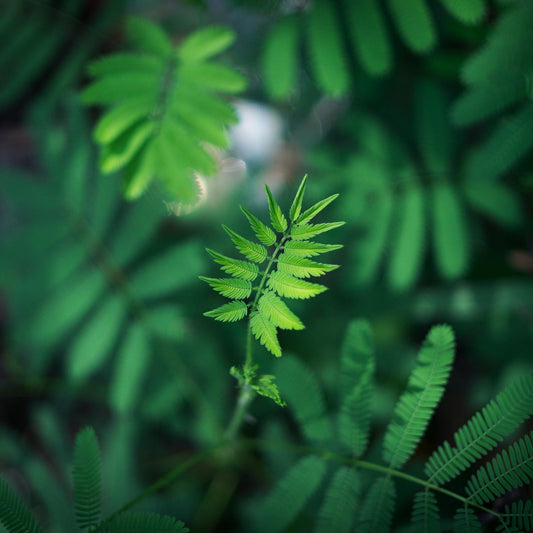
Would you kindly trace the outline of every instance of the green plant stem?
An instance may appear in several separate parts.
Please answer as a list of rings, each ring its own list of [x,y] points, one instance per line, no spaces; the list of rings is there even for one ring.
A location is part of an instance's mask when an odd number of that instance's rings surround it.
[[[241,387],[234,411],[224,435],[223,441],[228,442],[235,439],[244,420],[248,408],[256,395],[251,386],[251,382],[254,377],[252,369],[253,367],[253,338],[250,321],[248,321],[245,355],[244,374],[246,376],[250,375],[252,377],[246,377],[246,381],[241,383]],[[255,311],[267,279],[277,256],[288,238],[288,233],[290,233],[290,225],[286,232],[284,232],[269,261],[264,272],[260,283],[257,289],[255,297],[250,308],[250,314]]]
[[[214,454],[220,450],[223,446],[217,446],[202,452],[198,453],[169,472],[151,485],[140,494],[113,513],[103,522],[100,525],[97,531],[100,531],[104,524],[110,523],[115,517],[127,511],[143,500],[147,497],[172,483],[176,478],[194,466],[202,460]]]
[[[280,448],[303,454],[304,453],[316,455],[327,461],[329,460],[346,464],[367,470],[379,472],[391,477],[399,478],[424,487],[427,490],[438,492],[469,506],[489,514],[501,520],[503,515],[494,510],[472,502],[466,497],[417,477],[389,467],[355,458],[337,453],[304,445],[293,445],[285,443],[271,442],[260,439],[241,439],[242,444],[259,447],[266,446]]]

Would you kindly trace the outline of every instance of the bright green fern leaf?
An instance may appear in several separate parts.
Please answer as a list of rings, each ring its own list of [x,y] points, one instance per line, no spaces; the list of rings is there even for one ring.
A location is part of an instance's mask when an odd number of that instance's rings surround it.
[[[269,209],[272,226],[276,231],[282,233],[286,231],[287,227],[287,220],[284,215],[280,207],[274,198],[268,186],[265,183],[265,189],[268,197]]]
[[[223,322],[234,322],[240,320],[245,317],[248,313],[248,307],[243,301],[237,300],[239,301],[230,302],[208,312],[204,313],[204,317],[205,316],[211,317]]]
[[[211,278],[200,276],[200,279],[207,283],[216,291],[228,298],[240,300],[246,299],[250,296],[252,289],[251,282],[247,280],[230,278]]]
[[[80,528],[85,528],[94,526],[98,523],[100,514],[102,486],[101,485],[101,462],[99,446],[96,436],[92,428],[89,427],[82,430],[77,434],[74,452],[73,468],[74,490],[75,499],[76,519]]]
[[[212,250],[206,249],[216,262],[220,264],[223,271],[237,278],[252,281],[257,277],[259,273],[258,264],[227,257]]]
[[[425,471],[431,483],[443,484],[453,479],[494,448],[507,436],[517,429],[522,422],[533,414],[533,375],[527,375],[507,387],[493,400],[477,413],[462,427],[454,435],[454,446],[450,445],[447,441],[432,454],[426,463]]]
[[[267,257],[267,251],[264,246],[251,241],[239,235],[229,228],[223,225],[223,228],[241,253],[250,260],[256,263],[262,263]]]
[[[225,50],[234,40],[234,33],[229,29],[218,27],[205,28],[191,35],[176,48],[162,29],[147,20],[132,17],[127,26],[128,38],[139,47],[140,53],[119,53],[96,60],[88,69],[95,80],[82,94],[84,103],[110,106],[95,128],[95,138],[101,146],[101,168],[106,173],[123,170],[126,197],[131,199],[140,196],[154,177],[160,180],[169,192],[183,201],[193,201],[197,195],[197,186],[192,176],[193,170],[205,175],[213,174],[217,168],[214,159],[205,149],[205,142],[220,146],[227,146],[226,126],[236,120],[235,112],[214,93],[233,93],[242,91],[246,82],[241,75],[227,67],[207,61],[213,56]]]
[[[325,286],[313,283],[307,282],[285,273],[277,271],[270,275],[267,284],[271,288],[283,297],[299,299],[307,299],[315,296],[327,290]]]
[[[275,325],[265,314],[260,311],[255,311],[250,314],[250,325],[251,331],[257,340],[268,350],[277,357],[281,357],[282,354],[278,339]]]
[[[3,479],[0,479],[0,522],[6,529],[10,533],[44,533],[41,527],[36,521],[28,508],[19,497],[8,485]]]
[[[299,319],[287,306],[282,300],[271,291],[265,291],[259,300],[258,307],[259,311],[265,315],[275,326],[284,329],[290,329],[297,330],[304,329],[304,326]]]
[[[259,241],[263,244],[267,246],[271,246],[275,243],[277,238],[275,232],[271,228],[267,226],[245,208],[241,206],[240,207],[247,218],[251,226]]]
[[[237,260],[207,249],[224,271],[237,279],[200,278],[225,296],[243,302],[225,305],[204,314],[221,321],[232,322],[249,316],[249,335],[253,335],[265,348],[277,357],[282,355],[277,336],[277,328],[299,330],[304,328],[303,324],[284,302],[282,298],[307,299],[313,297],[326,290],[325,286],[299,279],[314,276],[320,276],[337,268],[338,265],[315,262],[307,257],[339,249],[340,245],[312,242],[308,239],[318,234],[339,227],[342,223],[307,224],[306,223],[338,196],[331,196],[301,214],[307,176],[304,176],[294,198],[287,218],[266,185],[271,227],[265,224],[241,205],[241,210],[247,218],[251,228],[260,243],[248,239],[223,226],[237,248],[249,261]],[[242,379],[253,386],[255,375]],[[265,271],[260,271],[257,263],[266,263]],[[258,284],[252,285],[252,280]]]
[[[318,202],[309,208],[299,215],[294,224],[300,225],[308,223],[340,195],[334,194]]]
[[[313,276],[321,276],[339,267],[339,265],[320,263],[295,255],[293,255],[289,252],[284,252],[278,256],[278,271],[300,278],[307,278]]]
[[[388,427],[384,439],[383,458],[393,469],[403,466],[414,452],[442,396],[449,377],[454,356],[454,336],[452,330],[447,326],[436,326],[430,330],[418,355],[416,366],[409,378],[407,389],[396,404],[392,421]]]
[[[503,514],[506,526],[509,527],[529,531],[533,530],[533,501],[529,500],[525,501],[521,500],[505,506],[505,511]],[[505,529],[498,529],[498,531],[505,531]]]

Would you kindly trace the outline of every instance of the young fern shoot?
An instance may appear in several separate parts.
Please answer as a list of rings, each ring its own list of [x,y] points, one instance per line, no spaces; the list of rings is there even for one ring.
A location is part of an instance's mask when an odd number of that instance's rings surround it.
[[[235,322],[248,317],[246,358],[243,370],[232,368],[232,374],[243,384],[283,405],[271,376],[256,377],[256,368],[252,359],[252,344],[254,336],[273,356],[280,357],[282,353],[277,334],[277,329],[296,330],[304,329],[304,324],[290,309],[283,299],[308,299],[328,290],[324,285],[308,281],[307,278],[318,277],[339,267],[339,265],[318,262],[308,258],[338,249],[343,245],[324,244],[312,241],[315,236],[341,226],[345,222],[311,223],[314,218],[339,195],[335,194],[318,202],[303,212],[302,203],[308,176],[304,176],[293,201],[287,218],[283,213],[268,187],[265,185],[268,198],[271,226],[267,226],[245,208],[241,208],[259,242],[252,241],[223,226],[238,250],[247,260],[233,259],[212,250],[207,250],[225,273],[232,277],[217,278],[199,277],[216,291],[232,301],[205,313],[209,317],[225,322]]]

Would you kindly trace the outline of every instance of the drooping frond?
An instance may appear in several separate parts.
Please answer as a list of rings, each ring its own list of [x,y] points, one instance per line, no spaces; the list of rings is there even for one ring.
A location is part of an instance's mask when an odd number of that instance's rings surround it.
[[[454,517],[454,533],[482,533],[481,525],[473,509],[465,505],[465,506],[458,509]]]
[[[328,264],[316,262],[300,256],[294,255],[289,252],[284,252],[278,256],[278,271],[286,273],[298,278],[305,278],[321,276],[339,267],[339,265]]]
[[[229,228],[223,225],[223,229],[226,231],[237,248],[241,253],[251,261],[258,263],[262,263],[267,257],[267,251],[264,246],[244,238]]]
[[[394,412],[393,418],[387,429],[384,439],[383,458],[393,469],[403,466],[415,450],[442,396],[449,377],[454,356],[454,346],[455,342],[453,332],[449,326],[435,326],[430,330],[418,355],[416,366],[410,375],[406,390],[397,403]]]
[[[265,315],[277,327],[284,329],[300,330],[305,328],[300,320],[287,306],[282,300],[271,291],[266,290],[260,298],[258,304],[258,310]]]
[[[227,257],[215,251],[208,249],[206,249],[218,264],[222,265],[221,269],[234,277],[245,280],[252,281],[258,276],[259,270],[258,265],[255,263],[239,260]]]
[[[102,483],[101,478],[101,462],[99,446],[94,430],[88,426],[77,434],[74,451],[73,468],[74,491],[75,501],[76,519],[80,528],[85,528],[94,526],[98,523],[100,514],[101,504]]]
[[[495,447],[507,436],[517,429],[520,424],[533,413],[533,375],[527,375],[504,389],[495,399],[491,401],[454,434],[454,446],[450,445],[447,441],[432,454],[426,463],[425,470],[430,482],[442,484],[452,480]]]
[[[265,224],[245,208],[241,209],[260,243],[250,240],[223,226],[237,248],[249,261],[237,260],[207,249],[222,269],[237,279],[200,278],[227,297],[238,300],[249,300],[240,304],[223,306],[204,314],[222,321],[236,321],[249,315],[251,334],[275,356],[282,356],[277,336],[277,328],[299,330],[305,327],[281,298],[308,299],[326,290],[325,286],[299,279],[314,276],[320,276],[339,267],[337,265],[315,262],[307,257],[338,249],[341,245],[329,245],[307,241],[310,237],[337,227],[343,223],[308,224],[306,223],[338,196],[333,195],[301,214],[307,176],[304,176],[296,193],[287,218],[273,196],[269,188],[265,185],[268,200],[271,228]],[[261,273],[257,264],[266,262],[266,266]]]
[[[170,533],[186,533],[190,531],[183,522],[169,516],[162,516],[155,513],[147,513],[135,512],[133,513],[122,513],[108,523],[96,530],[99,533]]]
[[[245,317],[248,313],[248,307],[245,302],[238,300],[223,305],[217,308],[210,311],[204,313],[204,316],[207,316],[223,322],[234,322],[240,320]]]
[[[43,533],[42,527],[36,522],[32,514],[26,505],[4,480],[0,478],[0,522],[6,529],[10,533]]]
[[[315,376],[307,366],[300,360],[292,357],[285,357],[277,364],[278,384],[281,392],[298,423],[304,436],[310,441],[326,441],[332,437],[332,428],[325,409],[325,404],[322,390]]]
[[[373,377],[375,366],[372,332],[368,323],[362,320],[358,320],[350,323],[343,345],[341,359],[341,372],[340,395],[341,403],[338,421],[339,439],[357,459],[365,450],[368,442],[371,418],[371,404],[373,389]]]
[[[477,470],[467,482],[466,489],[468,500],[478,504],[490,502],[515,488],[531,483],[533,476],[533,442],[530,434],[525,436],[504,450],[488,463]]]
[[[360,485],[359,473],[353,468],[343,466],[336,471],[331,481],[325,491],[324,500],[318,514],[314,533],[326,533],[334,531],[336,533],[349,533],[352,529],[355,514],[358,508]]]
[[[308,500],[318,488],[326,472],[326,463],[321,459],[314,456],[306,456],[289,470],[268,496],[257,516],[256,522],[253,526],[252,531],[275,533],[283,531],[299,514]]]
[[[219,27],[207,27],[191,35],[175,48],[170,39],[161,28],[144,19],[131,18],[127,26],[128,37],[139,49],[141,53],[119,53],[96,60],[88,69],[95,80],[81,95],[86,104],[110,106],[95,128],[95,138],[101,146],[100,166],[105,173],[123,169],[126,197],[135,198],[142,194],[154,177],[160,180],[168,191],[183,201],[193,202],[198,194],[197,186],[192,176],[193,170],[209,176],[217,169],[214,159],[205,149],[205,143],[225,147],[228,143],[225,127],[237,119],[231,107],[217,96],[216,92],[227,93],[240,92],[245,86],[245,80],[240,74],[222,65],[208,61],[212,56],[225,50],[234,40],[234,34],[230,29]]]
[[[396,494],[396,490],[394,482],[390,477],[383,476],[378,478],[371,486],[364,500],[359,519],[357,530],[360,533],[374,533],[379,531],[381,533],[389,533],[395,506]]]
[[[257,340],[268,350],[277,357],[281,357],[282,353],[277,336],[276,327],[272,321],[268,319],[266,315],[260,311],[253,311],[250,315],[250,325],[251,331]]]
[[[252,287],[251,282],[247,280],[231,278],[209,278],[201,276],[199,278],[207,283],[216,291],[228,298],[242,300],[247,298],[251,295]]]
[[[412,533],[432,533],[440,531],[440,514],[436,498],[433,492],[428,490],[424,490],[416,493],[414,498],[411,521],[412,525]]]
[[[296,299],[307,299],[315,296],[327,290],[327,287],[322,285],[305,281],[285,273],[277,271],[270,275],[267,282],[268,286],[281,296],[284,297]]]

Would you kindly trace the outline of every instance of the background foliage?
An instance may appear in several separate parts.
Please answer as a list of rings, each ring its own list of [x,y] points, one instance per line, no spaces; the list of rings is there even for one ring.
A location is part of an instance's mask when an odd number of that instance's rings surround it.
[[[10,500],[12,488],[47,531],[76,531],[71,486],[74,442],[80,429],[92,425],[101,445],[102,517],[108,517],[166,474],[170,476],[134,507],[118,526],[179,528],[167,515],[182,520],[193,531],[327,531],[335,518],[337,531],[368,530],[376,519],[408,532],[411,517],[425,515],[427,531],[495,531],[499,525],[491,516],[403,482],[352,469],[334,458],[343,454],[404,469],[407,474],[432,479],[436,449],[444,442],[461,451],[461,427],[493,397],[492,416],[522,402],[524,413],[515,415],[497,455],[485,442],[477,464],[502,475],[504,489],[487,486],[481,470],[458,479],[437,479],[494,511],[516,513],[507,531],[531,531],[529,479],[507,479],[504,471],[514,461],[529,469],[531,390],[524,380],[517,390],[505,387],[532,370],[533,320],[532,174],[533,148],[533,6],[526,0],[453,1],[397,0],[159,1],[1,0],[0,113],[0,371],[2,376],[0,434],[1,500]],[[327,291],[314,300],[290,302],[304,331],[278,332],[284,356],[277,360],[257,343],[255,358],[264,377],[275,375],[286,409],[261,396],[253,402],[238,440],[221,447],[237,399],[237,384],[228,369],[244,362],[246,325],[219,323],[202,315],[222,302],[197,276],[218,276],[205,248],[230,256],[234,251],[221,223],[244,235],[252,235],[239,203],[266,222],[270,215],[262,183],[267,183],[285,213],[307,172],[306,206],[340,192],[319,222],[346,221],[328,242],[344,244],[327,258],[342,267],[326,274]],[[455,333],[455,360],[445,392],[435,383],[432,398],[443,396],[434,415],[422,416],[425,438],[395,457],[394,440],[401,433],[417,367],[417,353],[433,324],[448,323]],[[395,513],[371,516],[378,495],[392,501],[396,490]],[[347,364],[352,343],[361,359]],[[358,392],[348,392],[355,375]],[[356,506],[360,494],[372,495]]]

